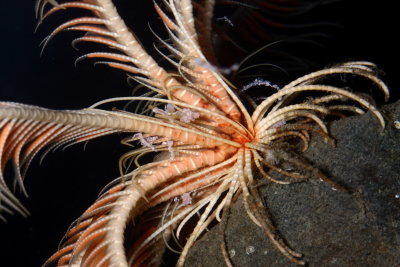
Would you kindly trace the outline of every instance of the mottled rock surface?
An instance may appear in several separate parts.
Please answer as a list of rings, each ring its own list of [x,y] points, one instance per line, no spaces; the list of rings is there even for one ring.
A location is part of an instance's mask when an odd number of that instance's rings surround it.
[[[260,189],[266,206],[277,228],[290,247],[304,255],[303,259],[311,266],[400,266],[400,129],[394,128],[394,121],[400,120],[400,101],[386,107],[382,110],[388,125],[382,131],[377,120],[369,113],[339,120],[330,124],[330,132],[337,142],[335,148],[324,143],[322,139],[314,136],[308,151],[303,155],[333,180],[349,189],[350,193],[332,190],[331,186],[316,179],[311,179],[304,182],[287,185],[267,184]],[[225,266],[220,247],[221,242],[224,238],[233,266],[299,266],[291,262],[276,249],[262,231],[247,216],[240,198],[232,207],[226,225],[220,224],[213,228],[198,241],[192,249],[185,266]]]

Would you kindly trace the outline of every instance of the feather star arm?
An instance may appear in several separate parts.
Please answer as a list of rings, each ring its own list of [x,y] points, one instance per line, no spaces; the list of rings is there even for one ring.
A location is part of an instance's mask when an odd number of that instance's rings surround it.
[[[221,110],[226,113],[234,120],[240,121],[240,114],[237,105],[243,110],[245,109],[235,95],[218,74],[204,66],[205,59],[195,38],[193,38],[194,26],[190,27],[193,16],[188,14],[192,7],[190,1],[179,2],[171,1],[166,5],[176,18],[176,24],[164,13],[158,5],[154,4],[166,26],[171,28],[170,35],[181,44],[181,55],[178,59],[181,63],[174,63],[189,73],[191,82],[187,85],[181,83],[157,64],[155,60],[148,54],[117,13],[116,9],[110,0],[102,0],[90,1],[86,0],[69,2],[56,5],[44,14],[45,7],[48,3],[55,5],[54,1],[39,0],[37,6],[37,13],[41,23],[45,18],[62,9],[77,8],[89,10],[94,13],[94,17],[82,17],[71,20],[59,26],[44,40],[43,49],[53,37],[60,32],[66,30],[84,31],[88,34],[75,40],[73,43],[83,41],[100,43],[111,47],[119,51],[119,53],[108,53],[96,52],[87,54],[77,59],[90,58],[98,58],[109,59],[113,61],[101,61],[97,63],[103,64],[147,77],[146,82],[163,94],[178,100],[215,111]],[[246,116],[247,123],[251,123],[250,117]],[[185,89],[189,86],[193,87],[189,90]],[[181,9],[184,15],[179,14]],[[212,102],[206,100],[212,98]],[[176,32],[177,36],[172,33]]]
[[[27,194],[23,184],[23,178],[30,163],[34,156],[43,148],[50,145],[50,149],[69,144],[73,144],[90,140],[102,136],[118,132],[140,132],[167,137],[171,140],[179,141],[183,143],[196,143],[206,147],[212,147],[226,143],[235,144],[234,142],[193,129],[189,129],[174,125],[167,121],[134,114],[128,114],[93,109],[73,111],[59,111],[8,102],[0,102],[0,109],[0,192],[1,208],[8,212],[14,210],[26,216],[28,213],[10,190],[3,176],[4,170],[8,161],[13,163],[15,175],[14,186],[18,185],[26,196]]]

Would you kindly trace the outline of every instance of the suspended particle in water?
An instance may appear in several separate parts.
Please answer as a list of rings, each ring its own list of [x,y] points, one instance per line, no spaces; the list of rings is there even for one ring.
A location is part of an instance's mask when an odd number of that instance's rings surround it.
[[[255,251],[255,247],[253,246],[250,246],[246,247],[246,254],[249,255],[253,254]]]

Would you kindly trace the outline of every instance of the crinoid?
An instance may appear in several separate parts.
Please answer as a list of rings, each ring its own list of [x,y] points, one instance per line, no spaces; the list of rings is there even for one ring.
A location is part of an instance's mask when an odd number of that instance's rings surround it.
[[[327,143],[332,142],[324,118],[371,111],[381,126],[386,126],[383,117],[367,96],[338,87],[330,78],[342,75],[356,76],[371,82],[382,91],[386,101],[390,95],[387,86],[377,77],[375,64],[359,61],[340,64],[300,77],[280,89],[265,80],[257,79],[244,89],[253,85],[271,87],[279,90],[259,103],[249,99],[249,109],[239,98],[237,89],[222,74],[225,70],[217,66],[211,34],[214,1],[166,0],[153,6],[164,24],[170,40],[157,39],[173,55],[163,57],[175,67],[175,71],[167,71],[150,56],[121,18],[111,0],[87,0],[58,3],[54,0],[40,0],[37,4],[37,12],[40,22],[64,9],[78,9],[90,11],[92,15],[72,19],[56,28],[44,41],[44,46],[57,34],[65,30],[82,31],[87,33],[73,42],[93,42],[111,47],[114,51],[89,53],[78,59],[96,59],[98,64],[104,64],[130,73],[131,78],[147,88],[147,92],[137,96],[108,99],[85,109],[73,111],[58,111],[9,102],[0,102],[0,204],[3,212],[17,212],[25,216],[29,213],[14,195],[3,175],[7,162],[11,162],[15,172],[14,184],[26,194],[23,178],[30,163],[40,150],[50,151],[62,146],[83,142],[112,133],[131,133],[123,142],[128,145],[140,142],[142,147],[124,154],[120,161],[121,176],[110,183],[95,202],[73,224],[65,236],[58,251],[44,264],[80,266],[158,266],[167,247],[180,253],[177,265],[182,266],[191,246],[212,223],[221,220],[224,212],[240,194],[248,217],[261,228],[280,252],[295,263],[304,264],[299,253],[291,249],[279,236],[265,209],[254,185],[261,180],[282,184],[313,178],[320,178],[336,189],[343,189],[318,170],[294,154],[298,151],[306,151],[309,144],[311,133],[322,136]],[[112,110],[100,109],[104,104],[129,101],[129,107],[124,110]],[[152,162],[143,165],[140,158],[149,153],[158,153]],[[286,170],[283,162],[290,162],[297,170]]]

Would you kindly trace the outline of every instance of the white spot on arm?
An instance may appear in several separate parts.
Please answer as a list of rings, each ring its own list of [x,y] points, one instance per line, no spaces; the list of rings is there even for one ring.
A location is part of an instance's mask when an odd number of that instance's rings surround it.
[[[192,203],[192,197],[190,196],[190,192],[187,192],[181,195],[182,204],[185,206],[193,204]]]
[[[243,87],[240,91],[241,92],[243,92],[247,90],[252,87],[257,86],[264,86],[273,88],[277,90],[278,92],[280,89],[281,88],[277,85],[271,83],[270,81],[259,78],[256,78],[254,81],[244,86]]]
[[[197,112],[190,110],[192,109],[185,108],[180,111],[175,112],[175,113],[179,118],[180,121],[185,123],[189,123],[199,118],[200,116],[201,115]]]
[[[161,144],[163,144],[168,146],[168,150],[170,153],[170,160],[174,160],[175,158],[175,154],[173,148],[173,141],[166,141]],[[177,167],[175,164],[172,166],[176,167],[177,170],[180,175],[181,172]]]
[[[135,134],[134,134],[133,138],[139,138],[140,144],[143,146],[151,148],[154,152],[155,148],[153,145],[154,141],[158,139],[158,137],[157,136],[153,136],[145,138],[144,137],[142,133],[137,133]]]

